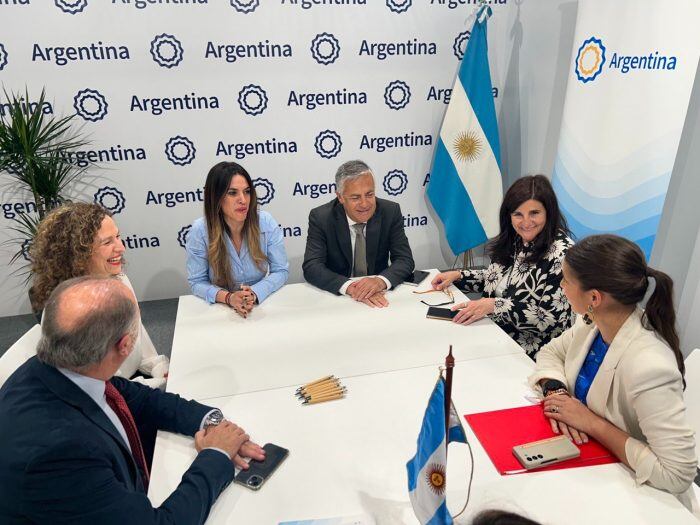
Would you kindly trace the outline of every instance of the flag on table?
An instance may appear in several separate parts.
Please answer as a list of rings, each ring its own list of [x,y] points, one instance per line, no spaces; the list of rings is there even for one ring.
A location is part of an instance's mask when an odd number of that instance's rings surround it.
[[[441,376],[437,382],[429,400],[418,439],[416,455],[407,464],[409,496],[416,516],[421,524],[452,524],[453,521],[446,505],[446,477],[447,445],[451,442],[459,442],[466,443],[466,436],[459,417],[453,405],[451,406],[447,437],[445,431],[445,379]]]
[[[492,12],[490,7],[484,5],[477,13],[458,75],[454,83],[449,104],[445,115],[436,146],[427,195],[433,207],[443,223],[447,239],[453,253],[458,254],[482,243],[499,233],[498,213],[502,197],[502,180],[500,168],[500,145],[487,52],[487,20]]]

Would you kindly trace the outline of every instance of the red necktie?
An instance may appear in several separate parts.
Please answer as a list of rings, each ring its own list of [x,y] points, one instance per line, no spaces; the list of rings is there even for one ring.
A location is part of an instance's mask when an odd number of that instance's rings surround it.
[[[135,422],[131,413],[125,400],[113,384],[108,381],[106,384],[105,392],[107,404],[111,407],[118,417],[123,426],[128,439],[132,455],[143,476],[144,486],[147,493],[149,480],[149,474],[141,442]]]

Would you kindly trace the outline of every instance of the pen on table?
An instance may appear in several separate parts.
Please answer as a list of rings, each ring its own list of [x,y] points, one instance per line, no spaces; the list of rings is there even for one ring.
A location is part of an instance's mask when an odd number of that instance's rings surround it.
[[[340,381],[338,379],[329,380],[321,383],[318,383],[308,387],[301,387],[301,389],[297,390],[297,393],[316,391],[339,385]]]
[[[305,400],[321,398],[335,395],[339,394],[343,395],[347,391],[346,387],[340,387],[335,389],[331,390],[324,391],[318,394],[314,393],[308,395],[302,396],[301,400],[302,399],[307,399]]]
[[[332,381],[313,386],[313,387],[303,389],[297,393],[299,394],[317,392],[329,389],[336,388],[340,386],[340,382],[336,380],[337,381]]]
[[[316,384],[330,380],[334,378],[334,375],[330,375],[318,379],[316,380],[299,387],[297,390],[298,391]]]
[[[328,401],[339,399],[341,399],[344,397],[344,393],[340,393],[334,395],[308,399],[303,401],[302,404],[306,405],[309,404],[313,404]]]

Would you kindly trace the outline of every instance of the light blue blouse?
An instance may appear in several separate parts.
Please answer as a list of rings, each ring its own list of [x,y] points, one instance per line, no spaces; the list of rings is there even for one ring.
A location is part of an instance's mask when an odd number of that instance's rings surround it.
[[[283,286],[287,282],[289,265],[284,245],[282,230],[272,216],[264,211],[259,211],[260,237],[261,249],[268,259],[269,271],[262,271],[257,267],[248,250],[247,242],[244,238],[241,248],[240,254],[236,251],[230,238],[226,237],[226,246],[234,279],[237,284],[250,285],[261,304],[271,294]],[[194,222],[187,238],[187,261],[186,265],[188,280],[193,293],[211,303],[215,303],[216,293],[224,288],[212,284],[213,270],[208,261],[208,235],[205,218],[201,217]]]

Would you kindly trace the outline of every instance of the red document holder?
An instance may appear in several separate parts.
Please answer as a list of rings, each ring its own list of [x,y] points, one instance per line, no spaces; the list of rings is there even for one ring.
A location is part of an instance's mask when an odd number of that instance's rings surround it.
[[[620,462],[617,458],[599,443],[589,438],[589,442],[579,446],[581,453],[580,457],[536,469],[525,470],[512,451],[512,447],[555,436],[550,423],[543,413],[542,404],[466,415],[466,420],[496,468],[501,475],[517,474],[527,472],[535,472],[573,468]]]

